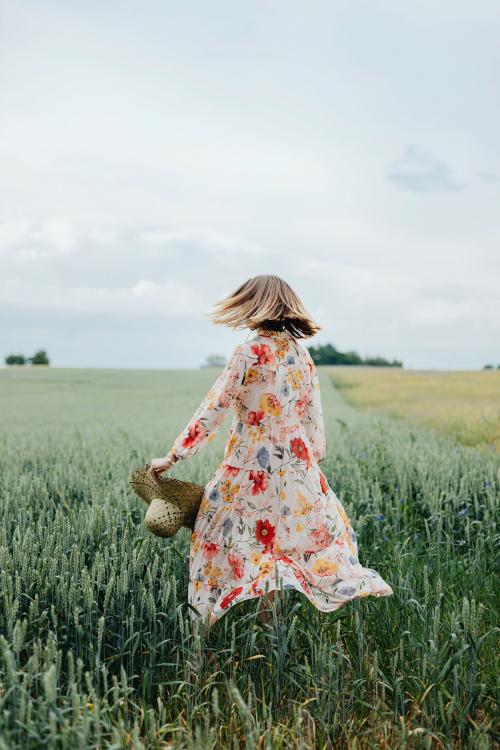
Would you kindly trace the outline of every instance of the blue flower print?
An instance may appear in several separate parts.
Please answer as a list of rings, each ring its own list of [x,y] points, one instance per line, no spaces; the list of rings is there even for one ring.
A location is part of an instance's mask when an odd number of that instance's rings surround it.
[[[340,589],[339,589],[338,593],[343,596],[348,597],[352,596],[356,591],[356,587],[351,587],[347,586]]]
[[[270,459],[269,450],[265,447],[261,447],[257,453],[257,458],[258,462],[261,467],[261,468],[265,468],[269,463]]]

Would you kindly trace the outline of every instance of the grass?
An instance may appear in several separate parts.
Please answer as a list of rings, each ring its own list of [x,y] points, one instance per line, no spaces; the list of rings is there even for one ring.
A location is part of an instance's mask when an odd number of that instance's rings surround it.
[[[384,414],[426,425],[445,434],[456,436],[462,444],[479,448],[493,449],[500,452],[500,371],[420,371],[391,368],[331,367],[330,371],[333,382],[352,405],[374,414]]]
[[[212,383],[214,371],[0,370],[0,409],[3,416],[0,439],[0,750],[51,748],[260,748],[494,748],[499,739],[495,720],[497,672],[495,551],[498,537],[495,527],[500,480],[500,457],[493,452],[476,451],[426,428],[360,412],[345,403],[324,369],[320,374],[329,450],[322,469],[350,515],[359,537],[361,563],[376,568],[395,590],[393,598],[359,600],[331,614],[319,613],[299,592],[287,591],[271,629],[256,626],[257,602],[246,601],[228,611],[210,635],[210,643],[192,633],[186,608],[188,531],[167,542],[149,535],[142,522],[145,509],[127,486],[128,473],[140,463],[164,453]],[[174,475],[205,483],[219,462],[228,422],[215,441],[201,454],[175,467]],[[215,653],[220,669],[206,658],[206,646]]]

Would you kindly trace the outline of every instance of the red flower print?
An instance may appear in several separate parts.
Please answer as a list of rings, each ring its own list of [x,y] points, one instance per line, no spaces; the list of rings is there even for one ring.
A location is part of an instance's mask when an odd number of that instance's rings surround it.
[[[259,519],[256,523],[255,530],[255,534],[258,541],[266,547],[266,551],[270,551],[274,542],[275,536],[275,528],[267,519],[265,520]]]
[[[258,586],[258,584],[257,580],[254,580],[251,585],[251,589],[255,594],[259,596],[265,594],[264,589]]]
[[[269,477],[266,471],[257,471],[251,470],[249,473],[249,478],[253,483],[252,492],[253,496],[262,492],[268,487],[269,481]]]
[[[320,548],[325,548],[329,546],[332,540],[332,535],[329,531],[327,527],[323,524],[318,528],[312,531],[309,535],[313,540],[317,542]]]
[[[323,494],[327,494],[328,489],[326,479],[323,473],[321,471],[320,474],[320,481],[321,487]]]
[[[242,592],[243,588],[244,587],[240,586],[231,591],[224,597],[220,603],[221,608],[223,609],[227,608],[232,601]]]
[[[303,417],[305,413],[308,402],[307,392],[301,399],[297,401],[295,405],[295,409],[299,417]]]
[[[309,465],[311,460],[308,451],[307,446],[301,438],[295,438],[291,441],[290,446],[295,455],[301,460],[306,461]]]
[[[205,558],[211,559],[216,556],[217,552],[218,552],[219,548],[217,544],[212,542],[205,542],[203,545],[203,549]]]
[[[298,581],[301,585],[305,592],[306,591],[311,591],[309,584],[304,575],[300,570],[296,568],[294,571],[296,577]]]
[[[228,562],[232,570],[232,574],[235,579],[241,579],[244,574],[244,561],[242,556],[232,551],[227,555]]]
[[[268,344],[263,344],[261,345],[252,345],[251,348],[252,353],[257,357],[258,364],[270,364],[274,363],[275,359],[274,354]]]
[[[198,443],[205,435],[205,431],[202,424],[199,420],[196,420],[193,425],[190,425],[187,429],[187,437],[185,437],[181,445],[188,448],[192,447]]]
[[[247,418],[247,423],[250,425],[259,426],[261,421],[265,415],[264,411],[259,410],[257,411],[249,411]]]
[[[233,477],[237,476],[240,470],[240,468],[239,467],[235,467],[225,463],[224,468],[224,476],[229,477]]]
[[[276,558],[282,560],[287,564],[292,564],[293,562],[292,558],[291,558],[287,555],[285,553],[281,553],[276,556]]]

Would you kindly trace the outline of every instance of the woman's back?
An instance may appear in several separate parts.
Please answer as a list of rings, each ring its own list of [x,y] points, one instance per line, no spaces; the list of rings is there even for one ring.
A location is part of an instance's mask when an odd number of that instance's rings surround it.
[[[322,460],[325,450],[324,432],[318,382],[314,364],[308,351],[288,331],[268,331],[262,330],[237,348],[238,356],[235,368],[242,367],[240,382],[234,395],[235,414],[224,460],[230,465],[248,468],[274,468],[282,463],[285,456],[291,460],[302,460],[306,457]],[[301,459],[296,455],[301,452]]]

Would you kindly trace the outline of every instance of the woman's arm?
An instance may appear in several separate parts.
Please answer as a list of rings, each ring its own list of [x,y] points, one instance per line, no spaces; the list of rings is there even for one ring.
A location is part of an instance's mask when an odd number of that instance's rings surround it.
[[[313,455],[317,462],[323,461],[326,455],[326,439],[321,398],[319,379],[316,367],[311,357],[309,361],[309,365],[311,373],[311,384],[306,408],[302,420],[303,425],[313,450]]]
[[[238,345],[233,352],[229,361],[212,386],[184,429],[175,440],[167,456],[172,463],[195,455],[214,438],[240,389],[244,378],[245,370],[245,358],[242,345]]]

